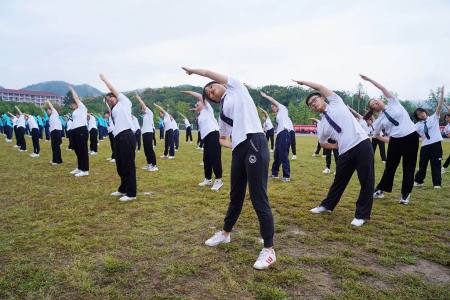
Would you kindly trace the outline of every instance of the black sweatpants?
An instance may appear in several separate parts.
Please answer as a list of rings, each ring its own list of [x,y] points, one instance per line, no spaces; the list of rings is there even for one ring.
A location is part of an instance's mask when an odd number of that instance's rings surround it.
[[[147,132],[143,134],[142,135],[144,152],[146,157],[147,163],[148,164],[157,166],[156,165],[156,156],[153,148],[154,132]]]
[[[203,161],[204,165],[204,174],[206,179],[212,179],[212,172],[214,171],[215,178],[218,179],[222,178],[222,172],[221,151],[221,147],[219,141],[219,131],[214,131],[210,133],[203,139],[204,141]]]
[[[90,151],[97,152],[98,152],[98,130],[97,128],[93,128],[89,131],[90,141],[90,148],[89,146]]]
[[[334,157],[335,163],[337,166],[337,161],[339,156],[339,152],[338,149],[323,149],[323,152],[325,156],[326,166],[326,168],[330,169],[331,165],[331,154],[332,152]]]
[[[230,232],[237,221],[241,212],[246,192],[246,187],[248,182],[250,197],[255,211],[259,219],[261,237],[264,239],[264,247],[273,247],[274,225],[274,221],[267,193],[268,168],[269,164],[269,151],[266,139],[263,133],[247,134],[247,139],[234,148],[232,152],[231,173],[231,182],[230,201],[224,221],[223,231]]]
[[[16,133],[17,145],[18,145],[20,150],[26,150],[25,130],[25,128],[23,127],[17,127],[16,129]]]
[[[39,140],[40,136],[39,129],[35,128],[33,128],[31,132],[32,139],[33,145],[33,151],[35,154],[39,154],[40,152],[40,147]]]
[[[432,177],[433,186],[441,186],[441,167],[442,153],[443,153],[442,149],[442,145],[441,141],[424,146],[422,146],[420,152],[419,165],[419,169],[415,176],[415,182],[422,184],[426,176],[427,166],[428,168],[428,162],[430,162]]]
[[[116,158],[115,145],[115,141],[114,136],[112,132],[111,132],[109,133],[108,134],[110,143],[111,153],[111,159],[115,159]]]
[[[62,130],[54,130],[50,132],[51,145],[52,149],[52,162],[55,163],[62,163],[61,151],[60,146],[62,142],[61,131]]]
[[[446,160],[444,164],[443,165],[444,168],[448,168],[448,167],[450,164],[450,155],[449,155]]]
[[[7,139],[11,140],[13,135],[13,127],[11,126],[5,126],[5,130]]]
[[[374,154],[375,154],[377,146],[379,146],[380,155],[382,160],[382,161],[386,161],[385,143],[381,141],[374,137],[373,139],[372,137],[372,145]]]
[[[266,136],[268,142],[270,140],[271,147],[270,148],[272,151],[274,148],[274,128],[271,129],[267,131],[266,132]]]
[[[191,126],[187,126],[189,127],[186,127],[186,142],[191,141],[191,143],[193,139],[192,136],[192,131]]]
[[[70,130],[68,130],[66,134],[68,138],[69,142],[68,149],[73,150],[74,150],[74,145],[73,140],[72,129]]]
[[[86,126],[82,126],[74,129],[70,130],[70,133],[73,143],[74,150],[77,158],[77,168],[82,171],[89,171],[89,167],[88,142],[88,130]],[[91,129],[91,133],[92,131],[94,129]]]
[[[280,164],[282,167],[283,178],[290,178],[290,162],[288,157],[289,153],[289,148],[291,144],[291,139],[290,134],[286,129],[277,134],[276,141],[274,156],[274,160],[271,171],[273,176],[277,177],[279,172]]]
[[[291,142],[290,144],[293,155],[296,155],[296,143],[295,132],[296,131],[292,130],[289,132],[290,136],[290,142]]]
[[[320,142],[319,144],[319,140],[317,143],[316,150],[314,153],[317,155],[319,154],[321,147]],[[325,155],[325,149],[323,149],[323,155]]]
[[[159,129],[160,135],[160,139],[164,139],[164,128],[163,127]]]
[[[336,207],[355,170],[357,173],[361,188],[356,204],[355,218],[368,220],[370,218],[373,201],[374,183],[374,168],[373,151],[370,140],[366,139],[343,154],[339,155],[336,165],[336,174],[333,181],[326,198],[322,201],[321,205],[327,209],[332,210]]]
[[[136,179],[135,156],[136,142],[134,133],[129,129],[121,132],[115,137],[116,155],[116,164],[117,172],[121,179],[121,182],[118,191],[125,194],[130,197],[136,197]]]
[[[419,144],[419,136],[416,131],[406,136],[399,138],[390,137],[387,154],[387,159],[383,175],[376,189],[387,192],[392,192],[393,183],[396,170],[400,162],[402,158],[403,175],[401,193],[404,200],[410,194],[413,188],[414,180],[414,175],[417,159],[417,155]]]
[[[136,143],[136,147],[139,152],[141,148],[141,130],[139,129],[134,133],[135,135]]]
[[[173,156],[175,155],[174,146],[174,133],[173,129],[170,129],[166,131],[164,135],[165,135],[165,143],[164,156],[167,156],[169,153],[169,156]]]
[[[175,149],[178,150],[179,146],[179,130],[177,129],[175,129],[173,133],[173,137]]]
[[[204,145],[203,139],[202,141],[200,131],[198,131],[197,146],[201,148],[203,148],[203,143]]]

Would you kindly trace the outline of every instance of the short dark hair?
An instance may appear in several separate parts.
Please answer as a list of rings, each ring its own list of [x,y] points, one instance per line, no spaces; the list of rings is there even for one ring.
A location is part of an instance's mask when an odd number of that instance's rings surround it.
[[[202,93],[203,100],[207,100],[211,101],[212,100],[208,98],[206,92],[206,88],[212,85],[213,84],[220,84],[216,81],[212,81],[208,83],[204,86]]]
[[[370,110],[363,116],[363,120],[367,120],[366,121],[372,118],[373,114],[373,112],[374,111]]]
[[[115,94],[111,92],[110,92],[106,94],[105,97],[105,98],[109,97],[113,97],[117,98]]]
[[[427,111],[425,109],[421,108],[418,108],[414,111],[413,116],[417,121],[419,121],[418,114],[418,113],[423,112],[427,114],[428,115]]]
[[[309,106],[309,101],[312,97],[317,96],[322,97],[322,95],[318,92],[315,92],[311,93],[307,96],[305,101],[307,106]]]

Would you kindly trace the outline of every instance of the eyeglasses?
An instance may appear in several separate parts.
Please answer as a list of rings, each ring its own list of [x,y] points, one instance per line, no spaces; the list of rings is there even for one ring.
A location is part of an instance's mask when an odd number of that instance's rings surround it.
[[[317,102],[317,100],[321,97],[317,96],[315,96],[311,98],[308,102],[308,107],[310,107],[311,109],[312,104],[316,102]]]

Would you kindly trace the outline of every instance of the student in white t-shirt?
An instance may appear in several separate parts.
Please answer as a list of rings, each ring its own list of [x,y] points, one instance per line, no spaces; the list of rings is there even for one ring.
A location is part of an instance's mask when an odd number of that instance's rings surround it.
[[[15,108],[18,113],[18,115],[16,123],[16,134],[17,144],[19,147],[19,151],[21,152],[25,152],[26,150],[25,130],[26,124],[25,116],[16,105]]]
[[[54,107],[50,101],[46,101],[47,111],[49,118],[49,126],[50,136],[52,151],[52,160],[49,162],[53,165],[57,165],[62,164],[61,150],[60,146],[62,142],[62,126],[58,111]]]
[[[277,121],[275,148],[274,157],[274,161],[272,165],[271,178],[279,178],[278,174],[280,165],[282,166],[282,171],[283,175],[281,179],[285,182],[290,182],[290,169],[289,152],[289,148],[291,144],[291,138],[290,133],[291,125],[290,120],[288,114],[288,109],[283,105],[277,101],[272,97],[263,92],[260,92],[260,95],[271,102],[271,108],[274,113],[276,113],[276,123]]]
[[[260,107],[259,108],[262,112],[264,116],[263,117],[263,129],[266,135],[266,138],[268,142],[269,142],[270,139],[270,152],[274,152],[274,127],[272,121],[271,121],[269,113],[265,110]]]
[[[355,215],[351,225],[356,226],[361,226],[370,218],[373,201],[374,175],[373,156],[373,152],[371,144],[367,134],[362,128],[339,96],[323,85],[305,81],[294,81],[301,85],[305,85],[317,91],[308,95],[306,99],[306,103],[313,111],[321,114],[321,119],[318,125],[318,129],[319,141],[324,149],[339,149],[339,155],[336,165],[336,174],[327,196],[319,206],[310,210],[313,213],[331,212],[337,205],[355,170],[356,170],[361,188],[356,205]],[[330,139],[337,142],[334,145],[329,142]],[[326,98],[329,103],[324,102]]]
[[[39,131],[39,127],[36,120],[34,116],[28,114],[24,114],[27,121],[28,121],[29,127],[31,131],[31,135],[33,144],[33,153],[29,154],[31,155],[29,156],[34,158],[39,157],[40,150],[39,135],[40,137]]]
[[[445,117],[447,124],[445,127],[443,132],[446,137],[449,138],[450,138],[450,113],[447,113]],[[449,166],[450,164],[450,155],[448,155],[448,156],[442,167],[441,172],[441,174],[444,174]],[[448,111],[448,108],[447,109]]]
[[[203,181],[199,183],[199,186],[212,186],[210,190],[217,191],[223,186],[222,175],[221,147],[219,140],[219,126],[215,118],[213,109],[208,101],[204,100],[201,94],[190,91],[181,91],[184,93],[197,99],[197,100],[194,110],[198,115],[197,119],[199,132],[204,145],[203,155],[204,179]],[[213,184],[212,180],[212,174],[214,171],[215,179]]]
[[[362,79],[371,83],[380,90],[388,101],[386,106],[382,100],[372,99],[368,102],[368,107],[370,111],[379,113],[378,117],[373,124],[374,130],[374,137],[380,140],[388,143],[387,159],[385,169],[382,177],[379,183],[376,187],[374,195],[375,198],[384,198],[384,192],[392,192],[394,177],[401,159],[403,166],[403,174],[400,203],[406,205],[410,202],[410,194],[413,188],[415,167],[416,167],[417,155],[419,144],[419,137],[416,128],[409,115],[398,99],[391,94],[384,86],[364,75],[360,75]],[[388,137],[380,135],[383,128]]]
[[[192,143],[193,140],[192,135],[192,129],[191,124],[188,118],[184,115],[180,113],[180,114],[183,118],[184,123],[186,132],[186,143]]]
[[[106,104],[108,110],[106,111],[104,115],[104,119],[107,120],[107,127],[108,135],[110,143],[111,155],[107,160],[113,163],[117,162],[116,161],[115,148],[115,142],[113,133],[114,129],[114,122],[112,121],[111,110],[107,102],[105,101],[104,100],[105,106]]]
[[[140,152],[141,146],[141,131],[139,122],[137,118],[133,115],[132,114],[133,127],[133,131],[135,135],[136,140],[136,144],[137,152]]]
[[[165,146],[163,155],[159,157],[165,159],[174,159],[175,157],[174,136],[174,129],[172,120],[173,120],[172,116],[159,105],[155,103],[154,102],[155,107],[157,107],[160,111],[160,116],[163,120],[164,124],[164,136]]]
[[[141,131],[142,132],[143,146],[147,162],[147,165],[141,168],[148,171],[157,171],[159,170],[156,163],[156,156],[153,147],[153,143],[155,131],[154,120],[154,115],[152,111],[148,107],[138,94],[136,94],[136,98],[137,98],[141,106],[141,111],[144,113]]]
[[[437,189],[441,188],[441,184],[442,180],[441,175],[441,168],[442,154],[443,154],[441,141],[443,140],[439,125],[440,115],[444,101],[444,87],[442,87],[440,93],[440,98],[434,114],[429,116],[428,115],[426,110],[422,108],[417,108],[414,113],[414,116],[417,121],[416,125],[417,131],[422,138],[422,142],[420,151],[419,166],[419,170],[416,172],[414,186],[423,186],[427,168],[429,161],[431,166],[433,187]]]
[[[218,244],[230,242],[230,233],[240,215],[245,197],[247,183],[249,185],[250,197],[260,224],[260,232],[264,242],[264,246],[253,267],[257,269],[266,269],[277,260],[273,247],[274,223],[267,193],[268,167],[269,161],[269,151],[266,139],[261,125],[256,107],[246,87],[239,81],[231,77],[207,70],[199,69],[183,68],[188,75],[195,74],[214,80],[205,85],[203,92],[203,98],[221,105],[219,128],[221,145],[232,149],[231,183],[230,202],[224,222],[223,230],[218,232],[204,243],[209,246],[217,246]],[[232,137],[231,143],[226,137]]]
[[[134,200],[136,199],[137,187],[136,179],[135,156],[136,143],[135,136],[132,130],[133,126],[131,110],[132,112],[132,102],[123,93],[119,93],[115,87],[109,82],[103,74],[100,74],[100,78],[105,84],[110,91],[104,98],[111,109],[111,114],[114,125],[113,133],[115,141],[116,160],[117,172],[121,180],[118,190],[112,193],[111,196],[120,196],[119,201],[124,202]]]
[[[98,149],[98,129],[96,117],[92,114],[88,114],[88,123],[89,139],[90,143],[89,148],[90,152],[88,153],[91,155],[97,155]]]

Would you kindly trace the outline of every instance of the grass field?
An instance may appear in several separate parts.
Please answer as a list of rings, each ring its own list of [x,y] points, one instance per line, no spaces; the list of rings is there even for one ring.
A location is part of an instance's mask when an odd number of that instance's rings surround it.
[[[100,143],[99,155],[90,159],[90,177],[75,178],[68,173],[75,167],[75,153],[63,150],[63,166],[50,166],[51,149],[49,143],[42,142],[41,157],[34,160],[0,138],[0,298],[52,298],[75,299],[85,298],[186,299],[299,299],[450,299],[450,174],[443,175],[443,188],[437,191],[432,188],[429,169],[424,187],[413,191],[410,206],[399,206],[401,167],[398,171],[393,193],[375,201],[371,221],[359,229],[349,226],[354,214],[354,203],[359,189],[355,175],[337,208],[330,215],[312,215],[307,210],[317,205],[327,192],[334,175],[323,175],[324,158],[311,156],[317,141],[315,137],[297,137],[298,160],[291,163],[292,182],[269,181],[269,196],[275,218],[277,263],[268,271],[255,271],[252,266],[261,248],[257,219],[250,202],[246,201],[243,212],[232,235],[232,243],[214,248],[204,247],[204,241],[221,228],[228,202],[229,188],[230,150],[223,150],[224,186],[218,193],[196,186],[203,178],[202,155],[193,144],[182,144],[174,161],[158,161],[160,172],[148,172],[140,169],[145,163],[143,152],[137,153],[138,201],[123,203],[108,195],[117,189],[118,179],[114,165],[104,159],[110,155],[108,140]],[[376,184],[384,167],[376,154]],[[443,149],[446,156],[450,151],[450,143],[446,142]],[[158,140],[157,155],[162,155],[162,143]],[[29,153],[32,141],[27,137]],[[65,139],[62,149],[68,144]]]

